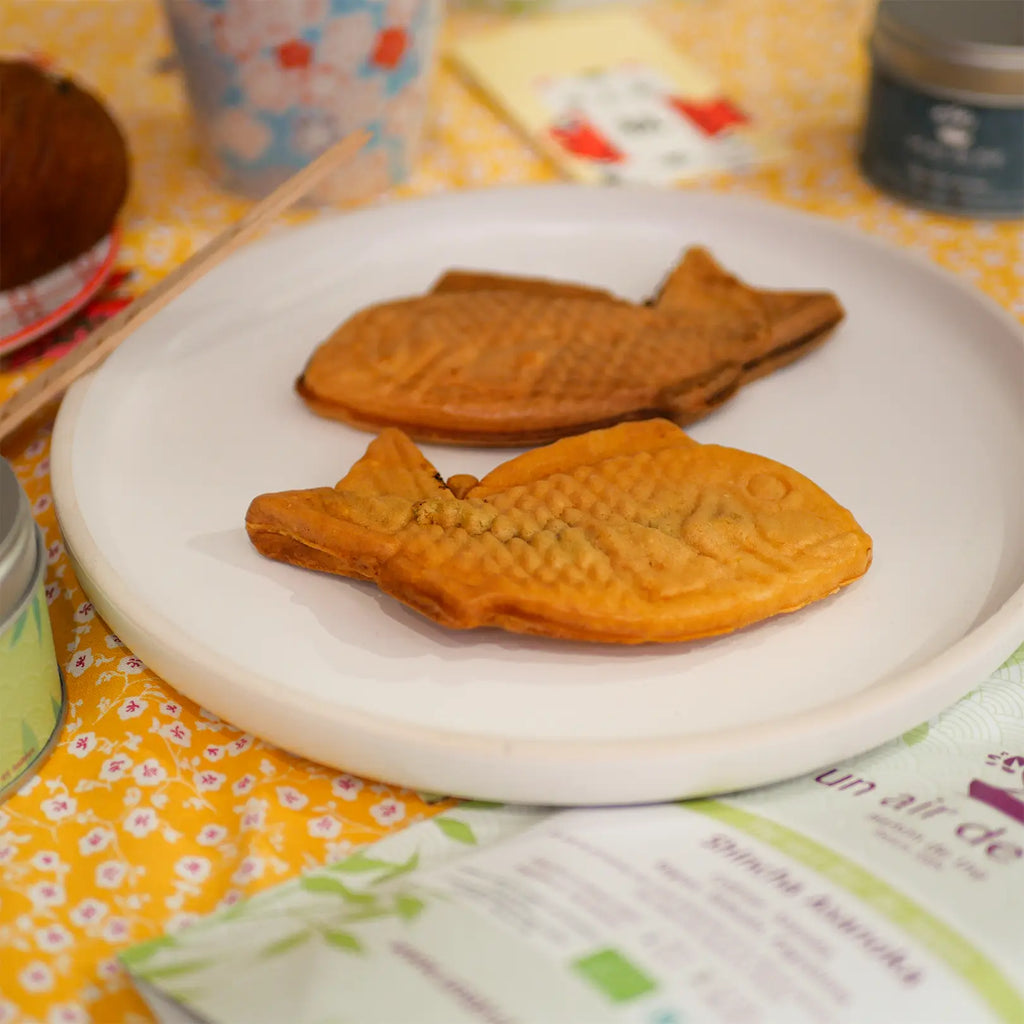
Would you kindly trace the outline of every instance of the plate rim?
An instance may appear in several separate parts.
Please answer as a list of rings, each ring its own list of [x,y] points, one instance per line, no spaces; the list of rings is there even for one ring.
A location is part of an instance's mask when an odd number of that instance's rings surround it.
[[[509,738],[392,719],[378,713],[334,704],[325,709],[311,694],[282,689],[272,678],[243,670],[226,656],[181,634],[160,612],[131,594],[114,569],[105,565],[79,509],[74,491],[71,457],[77,416],[93,374],[75,384],[62,403],[55,423],[51,453],[51,480],[59,524],[78,579],[104,618],[164,681],[222,718],[302,756],[331,762],[304,752],[284,734],[295,730],[285,725],[275,736],[265,728],[250,728],[250,706],[258,701],[276,716],[326,719],[339,737],[357,731],[399,752],[428,746],[444,753],[454,740],[473,757],[492,757],[504,765],[525,754],[550,766],[585,767],[595,758],[620,764],[641,753],[668,761],[693,761],[711,753],[736,759],[744,747],[772,745],[788,756],[788,769],[758,775],[755,765],[738,760],[732,790],[794,776],[880,745],[947,707],[984,675],[999,666],[994,659],[1008,657],[1024,637],[1024,580],[996,610],[922,665],[828,703],[772,720],[684,736],[574,739]],[[928,258],[823,215],[746,196],[690,191],[675,194],[694,202],[710,200],[813,222],[914,264],[971,298],[1011,332],[1024,353],[1024,333],[1015,317],[985,293]],[[332,215],[276,233],[252,245],[271,248],[282,234],[309,232],[355,218],[372,220],[380,209],[392,211],[407,204],[444,206],[473,196],[494,202],[513,192],[520,202],[525,193],[608,192],[600,187],[558,183],[532,186],[502,186],[428,196]],[[511,785],[495,788],[483,781],[470,795],[486,799],[580,804],[615,802],[634,803],[704,794],[702,790],[670,783],[639,798],[612,793],[595,800],[582,791],[568,800],[537,799],[535,787]],[[417,788],[432,788],[408,768],[406,755],[386,775],[355,765],[337,768]],[[225,702],[216,698],[231,691],[245,692],[248,699],[224,713]],[[216,680],[220,688],[208,687],[201,697],[192,693],[192,679]],[[182,667],[181,678],[169,679],[159,664]],[[943,686],[928,683],[941,663]],[[625,187],[615,191],[632,194],[651,190]],[[810,754],[827,745],[829,755]],[[269,721],[269,713],[255,715]]]

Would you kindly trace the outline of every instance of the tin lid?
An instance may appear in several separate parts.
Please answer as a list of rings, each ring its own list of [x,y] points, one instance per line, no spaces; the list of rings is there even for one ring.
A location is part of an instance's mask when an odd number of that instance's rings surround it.
[[[27,497],[8,462],[0,457],[0,634],[5,631],[7,623],[20,608],[33,581],[37,556],[36,528]]]
[[[875,55],[892,73],[920,86],[980,99],[988,105],[1003,106],[1024,105],[1024,5],[1016,0],[879,0],[871,44]]]

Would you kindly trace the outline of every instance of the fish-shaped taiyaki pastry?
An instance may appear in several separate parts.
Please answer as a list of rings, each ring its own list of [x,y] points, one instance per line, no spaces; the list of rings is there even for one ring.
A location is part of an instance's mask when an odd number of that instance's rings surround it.
[[[352,315],[314,351],[295,387],[312,411],[374,432],[395,426],[417,440],[484,446],[528,446],[628,420],[666,417],[681,425],[700,418],[730,398],[745,383],[793,361],[823,341],[845,313],[830,292],[771,292],[752,289],[724,271],[703,248],[692,248],[667,277],[657,294],[646,304],[631,303],[599,289],[567,283],[463,271],[448,272],[427,295],[375,304]]]
[[[375,582],[382,590],[444,626],[461,629],[485,626],[554,637],[627,644],[689,640],[724,633],[826,597],[865,573],[871,561],[872,542],[850,513],[806,477],[778,462],[739,450],[695,442],[673,423],[659,419],[627,423],[567,438],[513,458],[481,479],[458,475],[445,482],[412,441],[397,429],[384,430],[337,486],[264,494],[251,501],[245,524],[253,544],[263,555],[295,565]]]

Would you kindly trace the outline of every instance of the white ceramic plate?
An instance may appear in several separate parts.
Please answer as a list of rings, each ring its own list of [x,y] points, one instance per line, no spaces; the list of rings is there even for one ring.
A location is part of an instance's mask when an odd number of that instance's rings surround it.
[[[642,802],[723,791],[781,779],[852,755],[909,729],[953,701],[999,663],[1024,636],[1024,353],[1017,324],[979,294],[918,259],[822,220],[750,201],[694,193],[551,186],[466,193],[376,208],[277,235],[231,258],[145,325],[63,403],[54,441],[52,475],[61,525],[82,584],[116,632],[168,682],[221,716],[292,751],[342,769],[422,789],[486,798],[549,803]],[[747,388],[718,413],[691,428],[693,436],[770,455],[807,474],[853,511],[874,540],[874,565],[864,579],[817,605],[711,642],[627,649],[524,638],[494,630],[459,633],[435,625],[367,585],[266,561],[251,548],[242,524],[248,502],[260,492],[333,484],[363,452],[370,436],[309,414],[291,385],[316,343],[346,315],[372,300],[424,290],[444,267],[459,265],[578,279],[638,298],[650,292],[687,243],[707,243],[728,267],[761,286],[834,288],[846,305],[849,319],[820,351]],[[441,474],[485,472],[511,452],[428,447]]]

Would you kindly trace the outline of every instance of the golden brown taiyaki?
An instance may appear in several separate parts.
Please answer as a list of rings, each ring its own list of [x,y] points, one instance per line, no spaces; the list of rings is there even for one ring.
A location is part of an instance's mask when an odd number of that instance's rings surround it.
[[[446,273],[428,295],[377,304],[355,313],[315,350],[295,387],[312,411],[372,431],[396,426],[418,440],[486,446],[531,445],[627,420],[667,417],[682,425],[694,421],[723,403],[748,381],[789,363],[823,341],[844,315],[838,300],[829,292],[770,292],[754,290],[723,271],[704,249],[690,249],[650,302],[638,305],[583,285],[460,271]]]
[[[871,540],[847,510],[799,472],[764,457],[729,448],[698,444],[671,422],[655,419],[584,433],[517,456],[481,479],[459,475],[446,484],[412,441],[399,430],[385,430],[337,486],[260,495],[249,506],[245,525],[253,544],[263,555],[292,564],[366,580],[440,624],[459,629],[487,626],[563,638],[621,643],[682,641],[724,633],[825,597],[864,574],[871,561]]]

